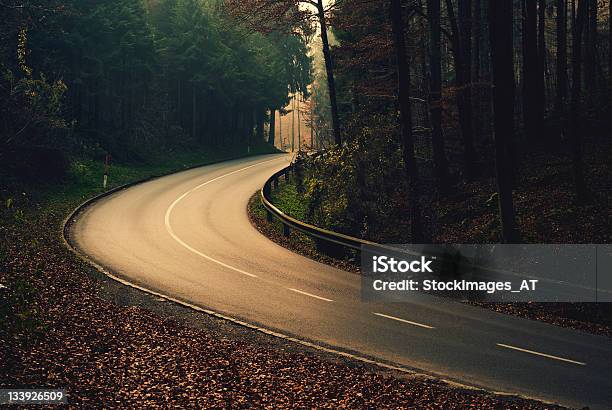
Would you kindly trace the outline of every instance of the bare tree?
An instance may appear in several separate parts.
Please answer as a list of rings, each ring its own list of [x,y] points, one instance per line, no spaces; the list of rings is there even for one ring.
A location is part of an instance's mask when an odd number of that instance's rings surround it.
[[[276,123],[275,125],[276,119],[276,110],[271,108],[270,113],[270,124],[268,138],[268,143],[273,146],[274,146],[275,142],[275,133]]]
[[[455,15],[453,0],[446,0],[446,6],[451,28],[451,38],[453,57],[455,63],[457,98],[457,104],[460,124],[464,147],[464,169],[467,179],[473,178],[476,168],[476,152],[473,139],[473,128],[471,98],[471,45],[472,30],[471,7],[471,0],[458,0],[458,16]]]
[[[293,0],[289,1],[279,0],[225,0],[230,11],[241,22],[254,31],[267,32],[276,30],[306,32],[310,33],[312,23],[316,21],[319,26],[329,92],[332,127],[333,134],[336,145],[342,145],[341,127],[338,110],[333,61],[328,36],[327,14],[334,6],[334,2],[325,7],[322,0]]]
[[[515,243],[519,241],[519,236],[516,224],[512,190],[513,162],[509,153],[510,142],[514,135],[514,109],[515,91],[513,53],[513,0],[489,0],[489,5],[491,57],[493,76],[494,135],[495,145],[495,158],[498,192],[498,201],[503,243]]]
[[[406,49],[404,27],[401,0],[390,0],[389,8],[389,12],[392,28],[393,42],[396,60],[397,60],[397,84],[400,112],[400,124],[402,140],[404,165],[409,187],[410,220],[411,224],[411,238],[414,243],[423,243],[423,234],[419,201],[419,177],[414,150],[414,142],[412,132],[411,105],[410,100],[410,68],[408,59],[406,55]]]
[[[570,106],[571,126],[571,146],[574,180],[576,196],[578,201],[585,201],[587,193],[585,185],[582,152],[582,134],[579,128],[580,112],[581,106],[580,101],[581,97],[582,79],[582,42],[585,23],[588,13],[588,2],[591,0],[578,0],[578,8],[573,35],[572,74],[571,107]]]
[[[445,152],[441,120],[442,116],[441,97],[441,86],[442,82],[441,65],[441,38],[440,15],[440,0],[428,0],[428,16],[430,31],[430,109],[432,132],[432,141],[434,160],[435,174],[439,189],[444,191],[447,185],[448,175],[448,164]]]
[[[538,0],[538,79],[538,87],[537,91],[538,95],[538,108],[540,112],[537,114],[541,116],[540,121],[543,121],[546,106],[545,83],[546,59],[546,55],[547,51],[546,46],[546,0]],[[540,131],[544,131],[541,128]]]
[[[556,65],[557,75],[556,88],[555,111],[560,118],[564,117],[564,106],[567,96],[568,79],[567,70],[567,0],[557,0],[556,10],[557,8],[557,44]]]
[[[589,91],[589,101],[592,102],[592,98],[596,92],[598,83],[597,70],[597,32],[598,0],[589,0],[587,7],[588,11],[585,23],[585,38],[584,73],[586,89]]]
[[[341,145],[342,141],[340,130],[340,123],[338,111],[334,74],[333,63],[329,43],[327,31],[327,25],[323,0],[319,0],[315,5],[314,2],[307,0],[303,0],[309,4],[314,4],[317,8],[320,28],[321,38],[323,46],[323,53],[325,62],[330,101],[332,125],[334,138],[337,145]]]
[[[608,67],[609,85],[611,89],[612,87],[612,0],[608,0],[609,10],[608,26],[609,32],[608,56]]]
[[[538,41],[538,23],[537,2],[534,0],[523,0],[523,44],[524,50],[523,79],[523,114],[526,137],[533,142],[538,139],[541,135],[543,119],[543,109],[541,96],[541,92],[543,73],[539,58]]]

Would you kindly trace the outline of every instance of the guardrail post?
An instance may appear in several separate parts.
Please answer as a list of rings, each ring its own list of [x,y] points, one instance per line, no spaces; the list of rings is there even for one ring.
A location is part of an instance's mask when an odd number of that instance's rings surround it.
[[[355,250],[354,255],[354,263],[359,265],[360,263],[361,265],[361,249],[357,250]]]
[[[287,224],[283,223],[283,234],[285,237],[289,237],[290,235],[290,228]]]

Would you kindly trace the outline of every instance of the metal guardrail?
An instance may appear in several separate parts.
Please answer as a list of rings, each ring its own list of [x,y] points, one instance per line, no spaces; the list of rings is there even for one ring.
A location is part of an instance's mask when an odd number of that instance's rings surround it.
[[[266,210],[268,222],[272,222],[274,218],[281,222],[283,226],[283,232],[285,236],[289,236],[292,228],[310,237],[314,238],[318,249],[323,250],[328,254],[337,255],[341,253],[340,250],[346,248],[359,251],[364,244],[373,247],[386,247],[380,244],[361,239],[324,229],[298,220],[284,213],[273,204],[270,195],[273,189],[278,188],[280,178],[284,177],[287,182],[295,168],[291,165],[272,175],[265,183],[263,187],[260,191],[260,199],[262,204]]]
[[[318,227],[296,219],[286,214],[279,209],[272,203],[271,196],[272,189],[277,189],[281,178],[285,178],[285,182],[289,181],[291,173],[296,171],[293,164],[277,172],[268,179],[260,191],[260,199],[262,204],[266,210],[268,222],[272,222],[275,218],[281,222],[284,236],[289,237],[292,229],[300,232],[314,239],[318,251],[334,257],[342,257],[346,255],[346,250],[349,249],[355,251],[356,255],[355,259],[359,259],[357,255],[361,252],[363,246],[367,246],[370,252],[374,250],[378,250],[382,253],[388,252],[399,253],[412,256],[418,256],[421,254],[405,249],[399,248],[395,246],[383,244],[362,239],[339,233]]]
[[[357,238],[328,230],[300,221],[284,213],[273,204],[270,195],[273,189],[278,189],[280,178],[284,177],[285,181],[289,181],[290,175],[295,168],[291,165],[272,175],[265,183],[260,192],[260,200],[266,210],[268,222],[272,222],[275,218],[283,224],[283,232],[286,237],[290,236],[291,229],[298,231],[314,239],[318,251],[334,257],[345,257],[347,248],[355,251],[355,260],[359,260],[359,256],[365,244],[368,248],[368,252],[375,250],[413,256],[419,256],[424,254],[390,245],[386,245]],[[551,283],[555,285],[566,285],[566,283],[507,270],[476,264],[469,262],[466,266],[472,269],[480,269],[499,274],[505,277],[537,279],[541,282]],[[455,261],[455,255],[443,253],[430,250],[430,254],[437,258],[442,258],[442,271],[449,271],[453,275],[463,263]],[[610,291],[602,290],[606,293],[611,293]]]

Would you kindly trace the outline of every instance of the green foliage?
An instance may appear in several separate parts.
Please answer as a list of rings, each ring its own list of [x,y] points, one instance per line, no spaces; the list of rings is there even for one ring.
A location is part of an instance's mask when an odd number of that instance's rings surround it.
[[[160,3],[152,11],[156,40],[162,65],[174,87],[170,94],[174,93],[177,105],[187,107],[189,111],[199,104],[208,114],[213,110],[232,125],[223,132],[237,134],[241,137],[250,137],[252,129],[248,130],[249,118],[255,112],[284,106],[288,101],[288,92],[297,89],[305,90],[310,80],[310,60],[306,53],[306,46],[303,38],[275,33],[266,35],[246,31],[227,19],[222,9],[211,7],[202,7],[202,3],[194,0],[170,0]],[[215,131],[215,125],[203,120],[204,124],[186,117],[184,112],[179,114],[179,121],[187,128],[192,127],[191,133],[194,138],[198,127],[205,127],[207,132]],[[236,122],[241,122],[244,127],[236,129]]]
[[[406,188],[404,183],[401,151],[395,141],[395,135],[382,133],[385,117],[380,117],[372,122],[371,127],[366,127],[343,147],[337,147],[309,156],[302,156],[297,163],[303,170],[304,201],[307,207],[307,219],[316,225],[373,240],[384,238],[389,241],[406,237],[408,222],[405,197]]]
[[[1,117],[11,119],[0,125],[0,155],[9,151],[9,144],[58,148],[65,152],[99,157],[108,152],[117,160],[142,160],[150,157],[157,151],[186,146],[217,147],[256,146],[252,139],[254,114],[286,105],[289,92],[299,89],[305,91],[310,80],[310,63],[304,38],[294,35],[274,33],[264,34],[248,32],[229,18],[222,2],[215,0],[110,0],[102,2],[91,0],[45,1],[36,6],[26,1],[21,8],[0,7],[0,16],[6,24],[0,29],[0,109]]]
[[[8,149],[17,145],[43,145],[50,146],[57,142],[51,138],[57,134],[53,131],[64,130],[66,126],[62,113],[62,103],[67,88],[62,79],[50,82],[43,73],[35,74],[32,68],[28,65],[27,54],[28,31],[24,26],[17,33],[17,59],[12,66],[7,66],[4,61],[0,61],[0,116],[6,120],[0,123],[0,156]]]
[[[271,196],[272,202],[287,214],[299,220],[306,220],[308,209],[301,193],[299,192],[294,183],[280,183],[278,190],[272,190]]]

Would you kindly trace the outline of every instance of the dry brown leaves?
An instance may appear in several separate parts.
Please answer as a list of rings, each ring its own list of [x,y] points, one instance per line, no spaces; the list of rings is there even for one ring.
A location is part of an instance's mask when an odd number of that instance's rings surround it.
[[[88,268],[63,247],[58,236],[61,212],[52,216],[39,209],[29,214],[32,221],[4,227],[2,232],[3,260],[0,282],[11,289],[18,281],[26,281],[35,290],[26,307],[35,319],[34,329],[1,329],[2,359],[0,370],[0,387],[39,386],[68,388],[70,405],[79,408],[104,407],[253,407],[279,408],[288,407],[366,408],[373,407],[414,408],[542,408],[538,402],[502,397],[475,391],[466,391],[430,381],[404,381],[390,376],[374,373],[359,365],[349,365],[324,359],[311,352],[284,351],[237,338],[221,338],[162,317],[138,307],[120,307],[98,297],[99,282],[87,274]]]

